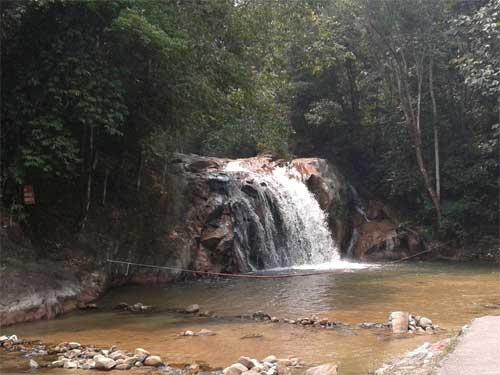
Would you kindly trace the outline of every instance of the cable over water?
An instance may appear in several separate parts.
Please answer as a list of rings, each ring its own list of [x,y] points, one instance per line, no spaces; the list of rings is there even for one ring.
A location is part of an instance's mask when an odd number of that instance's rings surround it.
[[[333,271],[321,271],[305,273],[286,274],[266,275],[240,274],[236,274],[217,272],[203,271],[199,271],[193,270],[174,267],[145,264],[126,261],[114,260],[110,259],[106,259],[107,263],[125,264],[129,269],[129,266],[136,266],[159,269],[162,269],[180,272],[185,272],[195,274],[220,277],[237,278],[262,279],[274,279],[296,277],[300,277],[318,275],[330,273]]]

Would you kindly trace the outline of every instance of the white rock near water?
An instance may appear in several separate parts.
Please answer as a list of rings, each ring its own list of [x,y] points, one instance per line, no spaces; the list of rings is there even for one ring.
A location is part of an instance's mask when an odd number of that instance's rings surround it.
[[[427,334],[433,334],[435,330],[439,330],[439,326],[434,325],[431,319],[425,317],[419,316],[415,316],[407,312],[400,311],[396,311],[391,313],[389,317],[388,324],[391,328],[393,333],[398,334],[406,333]]]
[[[238,362],[229,366],[223,370],[223,375],[291,375],[291,367],[303,367],[303,362],[298,358],[292,357],[283,359],[279,359],[273,355],[269,355],[261,361],[248,357],[243,356],[239,358]],[[333,373],[329,374],[323,374],[326,375],[333,375]],[[318,373],[317,375],[323,375]]]
[[[196,313],[200,310],[200,306],[197,304],[193,304],[191,305],[190,305],[185,308],[185,312],[188,313]]]
[[[315,367],[311,368],[306,371],[305,375],[337,375],[337,366],[334,364],[325,364]]]
[[[94,357],[95,363],[95,367],[96,369],[105,370],[110,370],[116,366],[116,362],[112,359],[104,356],[102,355],[97,355]]]
[[[160,356],[152,355],[146,358],[143,363],[144,363],[145,366],[150,366],[157,367],[163,365],[163,362]]]
[[[29,357],[36,355],[42,350],[45,354],[52,351],[58,358],[49,364],[40,365],[33,359],[29,358],[29,364],[32,369],[44,367],[89,370],[95,369],[104,371],[117,370],[124,371],[143,366],[160,367],[160,371],[167,373],[175,372],[181,375],[193,375],[200,371],[200,365],[193,364],[182,369],[175,369],[168,366],[159,355],[152,355],[146,350],[138,347],[133,353],[121,350],[114,346],[108,349],[101,349],[91,345],[87,346],[74,342],[64,342],[55,346],[35,345],[26,351],[26,346],[20,345],[13,350],[23,351]],[[296,357],[280,358],[270,355],[261,360],[243,356],[235,363],[223,370],[223,375],[292,375],[292,368],[303,368],[304,364],[302,360]],[[336,365],[330,364],[311,369],[308,375],[336,375]],[[11,339],[21,342],[17,337],[0,337],[4,343]],[[214,371],[206,374],[220,375],[220,371]],[[205,333],[211,333],[208,329]],[[9,350],[13,347],[8,345]]]

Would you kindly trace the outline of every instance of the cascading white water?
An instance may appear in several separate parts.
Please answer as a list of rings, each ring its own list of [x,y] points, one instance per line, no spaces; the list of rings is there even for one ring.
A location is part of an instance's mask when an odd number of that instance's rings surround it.
[[[238,233],[235,248],[240,264],[247,263],[250,269],[290,267],[340,262],[339,252],[329,229],[325,213],[320,207],[318,202],[302,180],[301,176],[293,166],[275,167],[267,173],[256,173],[247,168],[238,161],[232,161],[226,166],[225,173],[233,174],[251,182],[251,194],[233,194],[233,210],[238,210],[239,214],[234,216],[241,218],[236,222]]]
[[[283,213],[284,223],[289,234],[287,241],[289,251],[293,253],[293,265],[312,264],[317,264],[336,261],[340,259],[337,247],[329,230],[325,213],[320,207],[318,202],[302,181],[300,175],[294,168],[286,167],[278,167],[273,170],[272,174],[264,178],[274,192],[278,200],[280,209]]]

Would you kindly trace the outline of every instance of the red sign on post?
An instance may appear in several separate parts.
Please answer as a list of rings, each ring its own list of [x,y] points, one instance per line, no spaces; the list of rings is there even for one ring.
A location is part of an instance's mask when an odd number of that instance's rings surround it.
[[[34,205],[35,203],[35,196],[34,192],[33,187],[32,185],[25,185],[23,189],[24,199],[24,203],[27,205]]]

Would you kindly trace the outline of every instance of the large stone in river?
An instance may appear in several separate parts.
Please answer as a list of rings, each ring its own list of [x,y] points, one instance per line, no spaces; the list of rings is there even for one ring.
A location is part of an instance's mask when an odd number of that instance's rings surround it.
[[[318,366],[308,369],[305,374],[306,375],[337,375],[337,365],[333,364],[326,364]]]
[[[223,370],[223,374],[226,375],[240,375],[245,372],[249,369],[242,364],[240,363],[236,363],[232,365]]]
[[[114,368],[117,370],[129,370],[132,366],[130,364],[126,363],[123,363],[118,365]]]
[[[185,308],[185,312],[188,313],[195,313],[199,311],[200,310],[200,306],[197,304],[194,304],[190,305]]]
[[[148,356],[144,361],[144,365],[147,366],[151,366],[155,367],[159,366],[163,364],[161,357],[154,355],[150,356]]]
[[[398,311],[390,313],[389,322],[391,326],[393,334],[394,333],[407,333],[409,328],[409,313],[407,312]]]
[[[110,358],[108,358],[102,355],[98,355],[94,357],[95,363],[95,368],[101,370],[110,370],[116,366],[116,362]]]
[[[421,317],[418,322],[418,325],[423,328],[425,329],[429,327],[432,327],[432,320],[428,318],[425,317]]]
[[[139,361],[142,362],[146,357],[150,355],[151,354],[147,351],[141,348],[136,348],[134,352],[134,357],[136,357],[138,362]]]
[[[246,367],[246,368],[251,369],[254,367],[254,363],[252,362],[251,358],[243,356],[241,356],[238,361],[240,363]]]

